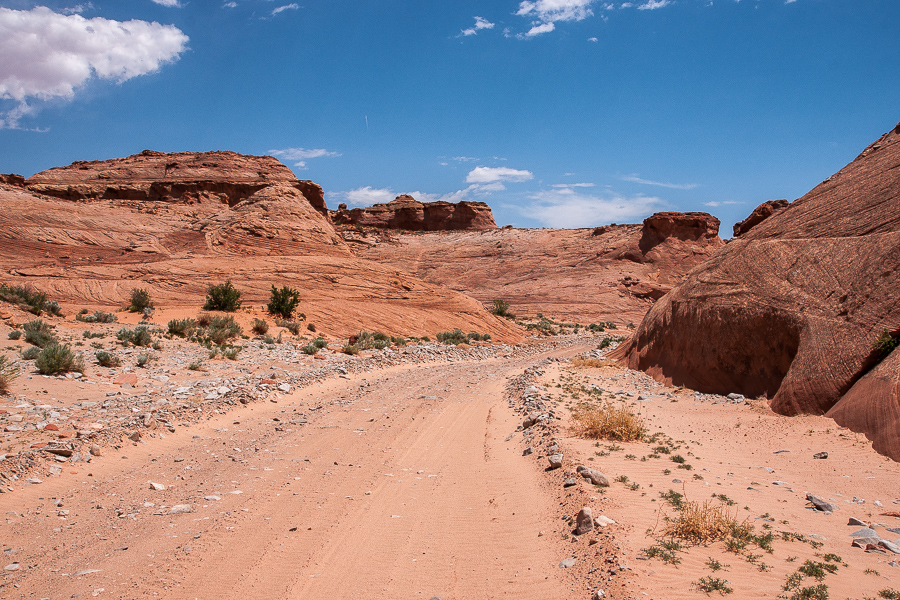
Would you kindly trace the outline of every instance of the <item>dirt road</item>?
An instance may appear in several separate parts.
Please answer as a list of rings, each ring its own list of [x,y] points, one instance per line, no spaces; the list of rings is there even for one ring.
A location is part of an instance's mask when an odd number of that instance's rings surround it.
[[[66,468],[62,475],[0,497],[4,520],[0,527],[6,570],[0,596],[7,598],[303,598],[586,598],[567,571],[556,567],[565,556],[560,536],[538,535],[558,527],[558,492],[532,457],[523,457],[520,440],[505,441],[522,420],[509,407],[503,392],[507,381],[543,356],[462,363],[447,362],[403,367],[338,378],[297,391],[276,403],[250,404],[160,439],[126,444],[88,465]]]

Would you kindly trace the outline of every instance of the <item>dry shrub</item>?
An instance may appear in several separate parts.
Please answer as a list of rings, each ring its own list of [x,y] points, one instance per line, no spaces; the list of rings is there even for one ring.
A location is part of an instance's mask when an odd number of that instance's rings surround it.
[[[674,518],[666,518],[667,523],[664,535],[687,541],[692,544],[702,544],[726,539],[736,532],[743,530],[745,526],[738,523],[735,510],[718,501],[707,500],[702,503],[698,501],[686,501],[682,503],[682,507]]]
[[[574,423],[572,428],[577,436],[593,439],[605,439],[628,442],[642,440],[647,432],[641,417],[633,412],[626,405],[618,405],[606,400],[602,405],[580,404],[573,412],[572,416]]]
[[[594,368],[618,366],[616,361],[607,359],[579,358],[575,358],[572,362],[573,366],[578,367],[590,367]]]

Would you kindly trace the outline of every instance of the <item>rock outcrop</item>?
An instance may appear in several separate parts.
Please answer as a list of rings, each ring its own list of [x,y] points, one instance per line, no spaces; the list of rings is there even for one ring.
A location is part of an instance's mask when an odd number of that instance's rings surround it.
[[[165,153],[145,150],[141,153],[124,158],[98,161],[77,161],[66,167],[56,167],[36,174],[26,180],[26,187],[35,192],[71,201],[124,200],[143,202],[175,202],[190,203],[215,202],[233,206],[266,187],[276,183],[287,184],[297,189],[315,209],[323,214],[327,214],[322,188],[311,181],[298,180],[291,170],[272,156],[250,156],[228,151]]]
[[[770,397],[772,409],[782,414],[827,414],[843,425],[868,434],[878,450],[900,460],[900,430],[896,359],[892,354],[881,365],[872,344],[883,330],[900,331],[900,124],[861,153],[853,162],[799,199],[760,222],[692,271],[682,283],[653,306],[629,343],[615,352],[631,367],[645,370],[656,378],[707,392]]]
[[[713,254],[724,243],[716,234],[720,222],[709,214],[662,213],[649,217],[643,224],[609,225],[593,229],[518,229],[506,228],[481,231],[459,231],[407,234],[346,230],[342,234],[357,255],[415,274],[426,281],[448,286],[488,303],[495,299],[503,299],[510,303],[512,312],[522,315],[533,315],[538,312],[559,319],[586,323],[591,321],[638,322],[653,303],[679,282],[687,272]]]
[[[790,203],[785,199],[778,199],[780,200],[768,201],[761,204],[746,218],[733,226],[733,236],[737,237],[748,232],[749,230],[774,214],[788,207]]]
[[[21,187],[25,187],[25,180],[23,176],[15,174],[0,174],[0,184],[4,184],[12,186]]]
[[[412,231],[483,230],[497,228],[490,207],[485,203],[464,201],[453,203],[441,201],[435,202],[420,202],[408,195],[402,195],[387,204],[376,204],[371,207],[348,209],[342,204],[337,211],[332,213],[332,220],[337,225],[354,225],[387,229],[398,229]]]

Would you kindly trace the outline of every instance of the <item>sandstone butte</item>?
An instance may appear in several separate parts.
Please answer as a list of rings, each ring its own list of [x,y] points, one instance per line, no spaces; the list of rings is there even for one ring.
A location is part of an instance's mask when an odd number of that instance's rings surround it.
[[[885,358],[873,345],[885,329],[896,336],[900,327],[900,125],[868,147],[851,163],[787,207],[779,208],[718,251],[650,309],[631,340],[615,353],[633,368],[640,368],[660,380],[707,392],[768,396],[773,411],[785,415],[824,414],[852,430],[865,433],[878,451],[900,461],[900,355],[895,352]]]
[[[725,243],[718,237],[719,220],[705,213],[666,213],[654,214],[638,225],[609,225],[592,229],[519,229],[507,228],[473,231],[444,231],[423,233],[391,232],[339,227],[340,233],[358,256],[411,273],[426,281],[449,287],[488,303],[497,297],[510,303],[512,312],[523,315],[533,315],[539,312],[558,319],[582,322],[613,321],[622,324],[639,322],[650,306],[680,281],[689,270],[704,261]]]
[[[208,286],[230,280],[243,292],[245,304],[262,305],[268,302],[270,287],[288,285],[301,290],[304,311],[311,322],[335,335],[347,336],[364,328],[382,330],[398,335],[424,335],[455,328],[491,334],[495,339],[519,341],[521,328],[488,312],[477,300],[394,269],[353,255],[326,215],[320,186],[296,179],[289,169],[272,157],[255,157],[226,152],[164,154],[147,151],[128,158],[77,163],[37,174],[25,181],[8,175],[0,185],[0,282],[16,285],[29,285],[72,307],[122,308],[133,287],[147,288],[158,306],[200,309]]]
[[[348,210],[345,204],[341,204],[338,210],[331,213],[332,221],[338,225],[353,225],[413,231],[474,230],[497,229],[491,210],[486,203],[464,201],[453,203],[442,201],[422,203],[407,195],[400,195],[391,202],[384,204],[378,204],[365,208],[356,208]]]

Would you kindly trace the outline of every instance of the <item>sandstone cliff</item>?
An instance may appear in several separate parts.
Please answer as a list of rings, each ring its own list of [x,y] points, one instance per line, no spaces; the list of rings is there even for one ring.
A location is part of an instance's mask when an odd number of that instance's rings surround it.
[[[879,451],[900,460],[900,397],[896,380],[896,357],[891,356],[876,369],[879,357],[872,344],[882,331],[900,332],[900,124],[861,153],[853,162],[798,200],[777,211],[720,250],[650,310],[630,343],[617,350],[629,366],[643,369],[657,378],[707,392],[767,395],[774,411],[786,414],[828,414],[841,424],[866,433]]]
[[[402,195],[387,204],[377,204],[371,207],[348,209],[342,204],[338,210],[332,213],[332,219],[336,225],[357,225],[367,227],[413,231],[473,230],[497,229],[490,207],[486,203],[462,201],[458,203],[438,202],[418,202],[410,195]]]

